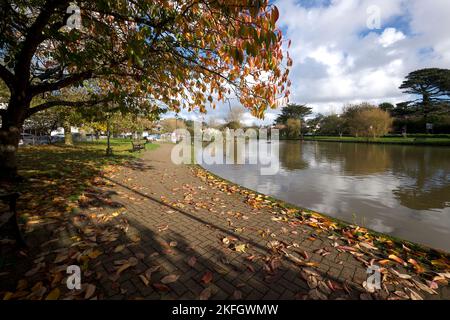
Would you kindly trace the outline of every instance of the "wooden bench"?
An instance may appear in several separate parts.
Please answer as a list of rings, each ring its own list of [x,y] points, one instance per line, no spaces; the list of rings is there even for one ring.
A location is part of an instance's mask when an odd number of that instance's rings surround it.
[[[7,209],[0,211],[0,228],[1,228],[9,224],[12,228],[14,232],[16,240],[20,246],[27,246],[22,236],[18,223],[18,218],[16,210],[16,202],[19,197],[19,193],[10,193],[8,194],[0,194],[0,202],[1,202],[7,205]]]
[[[145,149],[145,144],[138,142],[133,142],[132,140],[131,144],[132,142],[132,152],[139,151]]]

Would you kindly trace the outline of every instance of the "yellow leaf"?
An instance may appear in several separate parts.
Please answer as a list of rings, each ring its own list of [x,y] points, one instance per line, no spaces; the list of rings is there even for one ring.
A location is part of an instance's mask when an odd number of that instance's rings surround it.
[[[10,300],[13,295],[13,293],[11,292],[6,292],[3,298],[3,300]]]
[[[60,295],[60,291],[59,288],[56,288],[54,289],[49,293],[45,299],[46,300],[56,300],[58,299]]]
[[[114,252],[117,253],[122,251],[123,249],[124,251],[125,245],[119,245],[115,248]]]
[[[93,259],[97,258],[100,254],[101,256],[102,252],[98,250],[95,250],[91,252],[87,255],[92,259]]]

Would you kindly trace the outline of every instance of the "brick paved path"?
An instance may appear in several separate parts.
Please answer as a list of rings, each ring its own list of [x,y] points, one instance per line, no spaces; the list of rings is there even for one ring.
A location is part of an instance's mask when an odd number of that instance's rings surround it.
[[[44,266],[55,274],[76,261],[86,265],[83,281],[95,285],[94,294],[84,284],[82,293],[67,292],[61,285],[61,298],[148,299],[338,299],[417,298],[414,293],[419,293],[422,298],[449,298],[448,287],[439,288],[437,295],[430,295],[414,286],[405,287],[404,280],[394,281],[375,293],[369,294],[362,286],[367,277],[364,262],[376,257],[371,252],[366,255],[356,254],[334,247],[346,244],[327,233],[299,223],[298,219],[281,214],[279,209],[270,206],[258,207],[258,201],[252,206],[245,192],[236,192],[235,187],[224,184],[207,177],[195,167],[174,165],[170,160],[171,145],[163,145],[156,150],[146,153],[143,158],[107,175],[92,191],[107,199],[100,204],[90,200],[87,192],[78,215],[69,217],[70,225],[59,228],[49,228],[48,242],[39,246],[41,253],[36,253],[37,262],[50,261]],[[83,254],[74,254],[71,248],[84,249]],[[47,273],[44,285],[53,279]],[[51,243],[56,234],[59,243]],[[398,269],[402,274],[407,271]]]

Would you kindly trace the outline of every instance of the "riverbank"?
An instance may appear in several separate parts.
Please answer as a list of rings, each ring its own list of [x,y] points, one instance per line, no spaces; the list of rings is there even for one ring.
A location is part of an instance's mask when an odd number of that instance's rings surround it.
[[[450,138],[444,137],[437,137],[429,138],[425,136],[413,137],[385,137],[375,138],[353,137],[326,136],[305,136],[304,139],[306,141],[316,141],[331,142],[354,143],[386,144],[414,145],[429,146],[450,146]]]
[[[340,224],[316,213],[286,206],[277,201],[225,181],[196,166],[174,165],[170,159],[172,145],[164,144],[157,149],[145,152],[141,158],[104,168],[87,186],[80,196],[72,201],[50,197],[48,205],[30,213],[25,227],[30,246],[25,256],[18,254],[0,266],[0,295],[9,299],[31,298],[106,299],[370,299],[450,299],[448,282],[450,269],[448,256],[432,250],[416,247],[407,242],[398,242],[379,234],[373,234],[362,228]],[[68,291],[64,281],[65,267],[72,264],[83,265],[83,289],[76,292]],[[383,276],[382,290],[369,292],[366,283],[368,265],[380,265]],[[51,188],[55,187],[53,179],[45,182]]]

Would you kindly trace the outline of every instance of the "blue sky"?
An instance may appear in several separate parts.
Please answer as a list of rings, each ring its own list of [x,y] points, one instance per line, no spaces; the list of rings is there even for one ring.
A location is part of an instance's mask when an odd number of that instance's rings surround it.
[[[345,104],[366,101],[374,103],[389,102],[395,103],[409,99],[398,88],[404,78],[409,72],[426,67],[450,68],[450,0],[275,0],[280,12],[279,25],[286,39],[293,41],[289,51],[294,63],[291,73],[292,89],[291,102],[308,104],[317,113],[339,113]],[[225,117],[229,105],[222,105],[216,110],[209,112],[205,119],[212,117],[219,119]],[[264,123],[270,123],[280,110],[267,113]],[[380,20],[380,28],[368,28],[374,20],[374,11]],[[244,120],[247,124],[261,123],[246,113]],[[182,112],[181,116],[188,118],[198,119],[199,115]]]

